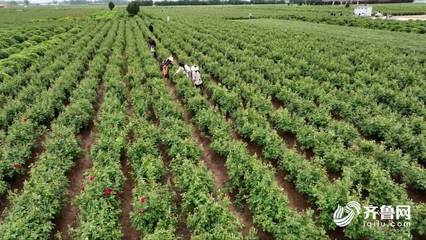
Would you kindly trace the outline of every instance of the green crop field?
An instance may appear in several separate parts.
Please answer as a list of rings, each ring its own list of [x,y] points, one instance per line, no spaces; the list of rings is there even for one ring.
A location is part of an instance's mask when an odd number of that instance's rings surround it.
[[[17,7],[0,9],[0,240],[31,239],[150,239],[154,240],[195,239],[296,239],[426,239],[426,21],[359,18],[351,16],[354,6],[226,5],[210,6],[141,7],[138,14],[130,17],[123,5],[108,11],[106,6]],[[426,15],[426,4],[379,4],[372,8],[391,15]],[[197,87],[191,80],[196,70],[187,75],[175,73],[181,64],[199,65],[203,84]],[[168,76],[163,74],[160,65],[169,55],[174,57]],[[146,42],[150,38],[156,42],[156,54],[152,53]]]
[[[79,18],[95,14],[100,12],[105,9],[103,7],[95,6],[91,7],[87,6],[62,6],[56,7],[52,6],[48,7],[44,7],[32,7],[26,8],[18,7],[6,8],[0,9],[0,27],[5,28],[10,27],[15,28],[19,26],[28,25],[33,25],[36,27],[41,24],[51,22],[49,23],[54,23],[55,20],[58,20],[70,18]]]

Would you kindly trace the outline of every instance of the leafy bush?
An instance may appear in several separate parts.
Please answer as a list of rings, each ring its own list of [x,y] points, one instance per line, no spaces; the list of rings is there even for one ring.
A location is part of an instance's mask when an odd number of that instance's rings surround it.
[[[111,10],[113,10],[115,6],[115,5],[111,0],[108,4],[108,8]]]
[[[140,10],[140,5],[137,1],[133,1],[129,3],[126,9],[129,15],[130,16],[134,16],[138,14]]]

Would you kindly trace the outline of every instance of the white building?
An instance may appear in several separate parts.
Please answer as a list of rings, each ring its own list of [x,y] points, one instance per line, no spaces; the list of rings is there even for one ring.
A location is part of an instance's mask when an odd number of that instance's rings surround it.
[[[368,5],[361,5],[354,8],[353,13],[354,16],[366,17],[370,17],[372,14],[372,6]]]

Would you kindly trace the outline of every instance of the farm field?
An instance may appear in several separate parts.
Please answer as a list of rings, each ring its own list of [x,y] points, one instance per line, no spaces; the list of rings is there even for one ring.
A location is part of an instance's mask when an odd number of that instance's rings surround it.
[[[351,9],[343,6],[299,6],[265,5],[253,6],[142,7],[138,15],[130,17],[124,8],[75,7],[59,10],[49,7],[28,7],[25,18],[18,20],[0,15],[0,199],[0,239],[269,239],[425,239],[426,233],[426,22],[362,19],[351,17]],[[381,4],[374,7],[395,15],[420,15],[426,13],[426,4]],[[185,75],[174,74],[179,66],[177,62],[200,66],[203,85],[197,88]],[[176,60],[168,77],[163,77],[159,64],[172,54]],[[156,57],[151,53],[147,43],[149,37],[156,41]],[[1,13],[14,14],[12,9],[0,9]],[[329,14],[342,12],[337,18]]]
[[[104,10],[104,7],[94,6],[65,6],[63,7],[31,7],[29,8],[15,7],[0,9],[0,27],[4,28],[9,27],[15,27],[22,25],[33,26],[39,26],[40,24],[48,22],[53,23],[57,22],[56,20],[60,20],[66,18],[79,18],[84,17],[98,13]]]

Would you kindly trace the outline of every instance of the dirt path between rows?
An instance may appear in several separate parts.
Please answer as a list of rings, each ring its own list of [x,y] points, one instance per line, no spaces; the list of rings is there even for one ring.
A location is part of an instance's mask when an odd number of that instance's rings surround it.
[[[10,187],[9,191],[19,193],[22,191],[25,182],[29,177],[32,166],[37,160],[44,151],[45,149],[44,142],[45,144],[47,133],[45,132],[40,136],[39,136],[36,142],[36,145],[32,152],[31,157],[25,163],[22,167],[24,171],[23,170],[23,174],[18,174],[12,178],[6,180]],[[6,209],[9,207],[10,203],[8,198],[9,194],[5,193],[4,195],[0,197],[0,220],[1,220]]]
[[[164,164],[166,171],[165,175],[162,179],[162,184],[170,184],[172,189],[175,194],[175,201],[176,211],[178,215],[178,223],[176,229],[176,236],[182,239],[191,239],[191,233],[186,224],[187,215],[182,213],[182,195],[178,188],[176,187],[172,172],[171,171],[171,166],[172,158],[168,155],[167,151],[167,147],[164,143],[160,143],[159,146],[160,154]],[[151,108],[149,115],[153,117],[152,121],[155,126],[160,127],[160,121],[157,117]]]
[[[312,208],[312,206],[309,202],[307,197],[297,191],[295,185],[287,180],[286,177],[287,176],[285,172],[279,169],[278,163],[273,161],[269,161],[274,168],[275,172],[275,179],[285,196],[288,198],[290,207],[300,212],[306,211],[308,208]],[[237,132],[233,132],[233,137],[247,144],[247,148],[251,155],[255,155],[264,162],[268,162],[262,158],[262,154],[263,148],[247,139],[246,139],[241,136]]]
[[[224,189],[226,184],[229,179],[227,173],[226,165],[225,164],[226,160],[211,149],[210,146],[211,140],[206,136],[202,134],[198,126],[192,123],[192,116],[187,110],[184,106],[181,98],[177,94],[175,85],[169,80],[166,80],[167,85],[172,93],[175,100],[184,113],[184,120],[186,124],[193,126],[194,129],[193,134],[193,138],[201,148],[203,153],[203,160],[206,166],[212,174],[214,179],[215,186],[219,189]],[[253,218],[247,206],[243,208],[237,208],[233,202],[235,199],[231,194],[227,194],[231,202],[229,209],[234,215],[238,217],[243,225],[242,232],[243,236],[247,236],[252,228],[256,229],[259,239],[270,239],[268,234],[255,227],[253,223]]]
[[[131,223],[130,217],[130,213],[133,208],[132,204],[133,194],[133,190],[135,186],[132,176],[132,169],[129,163],[128,164],[128,159],[127,154],[123,154],[121,160],[121,167],[126,180],[125,181],[123,191],[118,195],[121,203],[122,214],[121,215],[119,221],[122,227],[123,239],[128,240],[136,240],[140,239],[139,233],[134,229]]]
[[[303,148],[299,142],[296,135],[291,132],[286,132],[281,130],[275,127],[274,129],[284,142],[284,147],[290,149],[294,149],[298,154],[302,155],[305,159],[309,160],[313,160],[315,157],[315,152],[311,149],[307,149]],[[252,146],[253,144],[249,140],[243,139],[248,145],[248,149],[254,154],[255,153],[259,156],[261,156],[262,148],[259,146]],[[327,170],[327,176],[330,181],[333,182],[339,179],[341,179],[342,173],[341,171],[338,172],[334,172]],[[274,111],[280,108],[285,108],[285,105],[279,100],[274,98],[271,100]],[[216,77],[210,76],[210,79],[216,84],[221,84],[220,79]],[[272,163],[277,170],[277,174],[285,175],[286,174],[281,174],[279,168],[277,168],[277,163]],[[272,128],[274,125],[270,119],[271,116],[267,116],[269,119],[268,121]],[[292,185],[291,183],[287,184],[285,183],[287,186]]]
[[[34,148],[31,151],[31,155],[29,159],[22,165],[23,170],[23,174],[16,174],[11,178],[5,180],[9,185],[10,188],[9,191],[17,193],[21,192],[27,179],[30,177],[30,171],[32,167],[36,162],[45,150],[45,146],[44,145],[47,139],[48,134],[51,130],[51,125],[54,119],[56,119],[61,112],[56,111],[53,118],[46,124],[46,128],[43,131],[40,136],[38,136],[34,144]],[[0,220],[1,220],[7,209],[10,205],[9,196],[6,192],[3,196],[0,196]],[[69,102],[69,95],[63,102],[64,109],[68,106]],[[40,128],[41,128],[45,125],[41,125]],[[81,79],[77,80],[80,81]]]
[[[176,193],[176,207],[178,215],[178,225],[176,230],[176,234],[179,238],[184,239],[191,239],[191,232],[188,227],[186,221],[187,223],[187,215],[182,213],[182,196],[181,192],[177,188],[173,180],[173,176],[170,170],[171,167],[170,164],[172,160],[170,156],[167,153],[166,148],[167,148],[164,144],[160,144],[160,151],[161,155],[166,167],[167,171],[164,181],[170,181],[172,186],[173,191]],[[175,86],[172,84],[168,78],[162,78],[166,83],[168,88],[172,90],[172,96],[175,101],[179,101],[177,95]],[[154,121],[155,125],[159,126],[160,121],[155,114],[153,110],[151,116],[154,116]],[[161,59],[157,58],[159,59],[154,59],[161,65]]]
[[[131,223],[130,214],[133,208],[132,202],[133,198],[133,190],[135,186],[132,174],[133,171],[128,159],[127,151],[125,150],[120,160],[122,170],[125,180],[123,191],[118,195],[120,200],[122,212],[119,221],[122,227],[123,239],[128,240],[136,240],[140,239],[140,235],[138,231],[133,227]],[[123,52],[124,56],[124,67],[123,72],[125,80],[124,81],[127,88],[127,98],[131,100],[131,85],[127,77],[128,71],[128,59],[127,52]],[[127,116],[129,120],[133,114],[133,107],[129,101],[127,108]],[[127,138],[127,144],[131,144],[133,141],[133,133],[129,131]]]
[[[203,153],[203,158],[204,162],[207,167],[213,174],[215,184],[218,189],[224,189],[229,179],[228,174],[227,176],[226,160],[215,152],[210,148],[211,141],[208,137],[203,135],[200,130],[198,126],[195,126],[194,137],[199,145],[202,147]],[[235,214],[241,221],[243,225],[242,232],[243,236],[248,236],[252,228],[256,229],[258,237],[263,240],[270,239],[273,237],[269,234],[256,227],[253,222],[253,218],[251,213],[246,203],[245,202],[241,208],[237,208],[234,203],[236,200],[235,194],[229,193],[228,196],[231,202],[229,206],[229,210]]]
[[[297,137],[294,133],[290,132],[287,132],[277,128],[275,128],[275,129],[278,134],[284,141],[285,147],[289,149],[293,149],[297,151],[300,155],[303,155],[305,159],[309,160],[313,160],[315,158],[315,154],[313,150],[311,149],[306,149],[301,146],[297,139]],[[341,179],[342,175],[342,171],[336,172],[332,172],[327,169],[327,176],[330,181],[333,182],[339,179]],[[279,100],[273,98],[272,102],[274,110],[285,107],[283,103]],[[269,121],[273,127],[274,124],[270,121]]]
[[[274,168],[275,172],[275,179],[278,185],[282,190],[283,194],[288,198],[290,207],[300,212],[305,211],[312,206],[307,199],[307,197],[297,191],[295,185],[287,180],[285,172],[279,169],[277,162],[271,162]],[[256,156],[264,162],[268,162],[262,158],[263,154],[263,147],[258,145],[254,143],[242,136],[236,131],[234,126],[231,132],[233,138],[237,139],[245,143],[250,154]],[[296,143],[296,139],[294,135],[287,134],[288,141],[283,141],[287,144],[291,144],[292,147],[295,147]],[[221,81],[217,78],[209,77],[216,85]],[[210,97],[206,94],[210,104],[214,105]],[[227,119],[233,126],[233,119],[227,117]],[[303,154],[307,157],[311,154],[308,151]],[[281,106],[281,103],[275,101],[274,105]]]
[[[83,154],[72,169],[68,174],[68,177],[70,184],[66,192],[66,203],[58,215],[54,220],[54,228],[52,232],[51,239],[55,239],[55,235],[59,232],[63,240],[71,240],[72,238],[70,228],[75,228],[77,223],[78,207],[74,205],[73,201],[80,193],[83,186],[84,179],[83,176],[93,165],[91,160],[90,151],[95,141],[96,131],[95,123],[97,120],[99,110],[103,102],[105,89],[103,81],[98,85],[97,96],[92,119],[88,125],[79,132],[78,137],[81,142],[81,149],[83,150]]]
[[[169,182],[175,194],[175,202],[176,210],[178,214],[178,224],[176,230],[176,236],[182,239],[191,239],[191,233],[186,224],[187,215],[182,213],[182,194],[177,188],[174,181],[173,176],[171,172],[171,163],[172,159],[167,153],[167,148],[165,144],[161,143],[159,146],[160,153],[164,163],[166,170],[166,174],[163,180],[163,184],[167,184]],[[155,118],[155,125],[159,127],[159,120]]]

